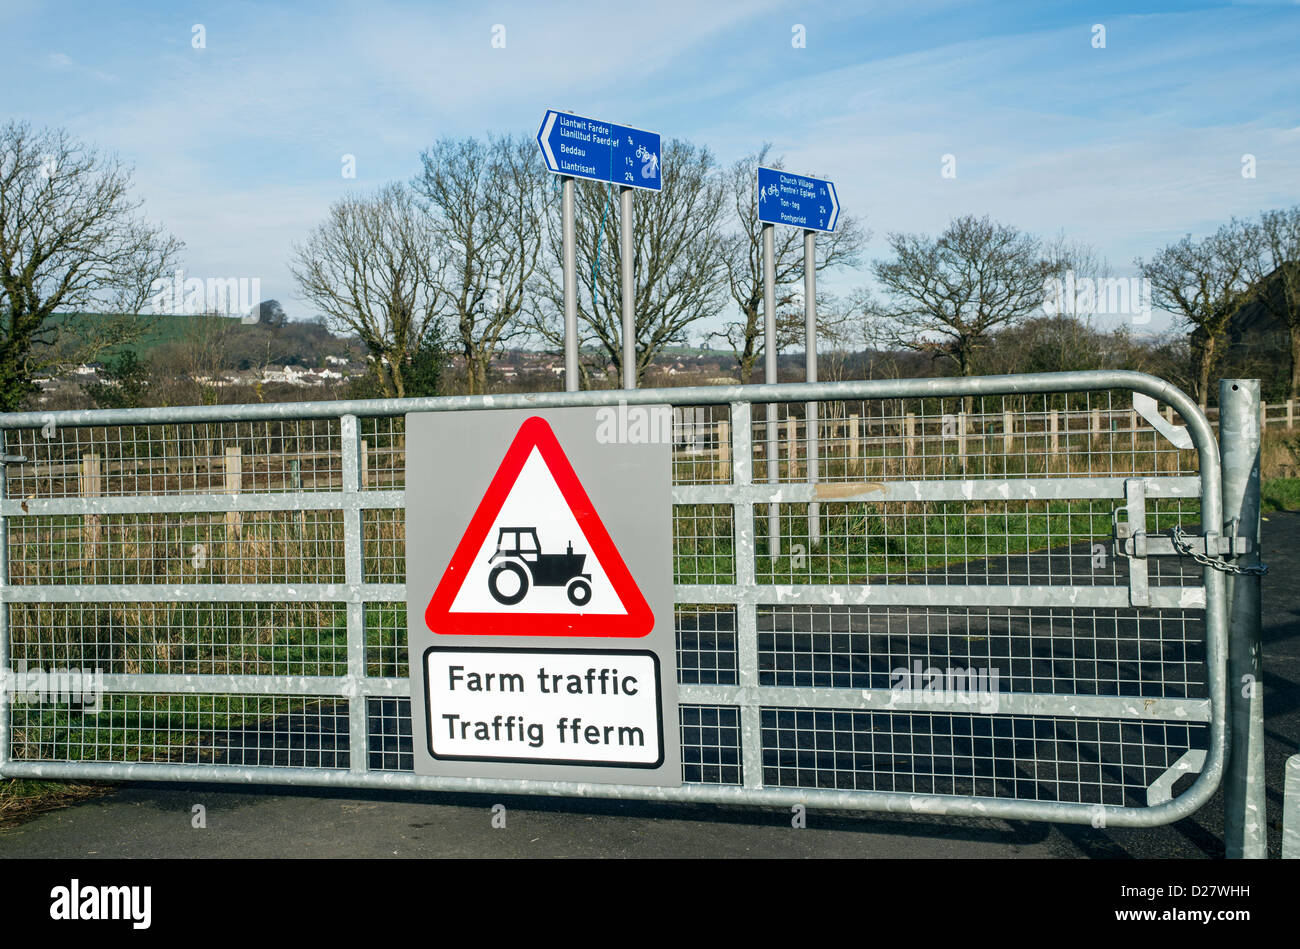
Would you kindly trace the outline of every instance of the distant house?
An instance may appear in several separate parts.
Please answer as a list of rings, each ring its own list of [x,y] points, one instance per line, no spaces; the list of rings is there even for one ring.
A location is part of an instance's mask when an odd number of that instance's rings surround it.
[[[1264,399],[1286,399],[1291,365],[1290,330],[1281,315],[1282,268],[1277,268],[1252,289],[1252,298],[1235,314],[1229,323],[1225,350],[1215,369],[1216,376],[1223,378],[1260,378]],[[1199,330],[1192,332],[1191,341],[1195,346],[1202,335]],[[1285,266],[1300,267],[1300,263],[1293,263]]]
[[[303,384],[306,370],[290,365],[286,365],[282,367],[267,367],[262,374],[262,383],[286,383],[295,385]]]

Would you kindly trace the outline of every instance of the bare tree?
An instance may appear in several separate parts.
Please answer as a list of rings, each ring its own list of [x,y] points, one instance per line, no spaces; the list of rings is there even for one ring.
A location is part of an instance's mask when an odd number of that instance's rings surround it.
[[[1257,224],[1251,225],[1254,253],[1247,258],[1248,277],[1267,312],[1287,328],[1289,339],[1290,369],[1288,391],[1290,399],[1300,397],[1300,204],[1290,208],[1263,212]]]
[[[236,322],[217,314],[200,314],[191,319],[190,328],[176,346],[175,361],[182,370],[182,377],[191,381],[200,404],[216,404],[218,398],[222,372],[230,369],[229,349]]]
[[[819,378],[823,381],[837,381],[843,378],[848,358],[852,349],[863,341],[856,295],[844,299],[825,292],[818,292],[816,306],[816,323]],[[787,305],[777,310],[776,315],[778,350],[805,350],[807,343],[806,318],[803,293],[791,295]]]
[[[1141,273],[1150,283],[1153,304],[1175,315],[1185,327],[1191,328],[1191,346],[1196,394],[1202,409],[1206,407],[1214,365],[1221,354],[1224,338],[1233,317],[1248,300],[1249,262],[1254,255],[1255,233],[1242,222],[1234,219],[1213,234],[1199,241],[1193,241],[1189,235],[1163,248],[1148,263],[1138,258],[1135,263]]]
[[[130,197],[131,171],[115,157],[101,154],[58,129],[33,130],[28,124],[11,122],[0,129],[0,410],[14,410],[32,389],[31,376],[39,368],[72,359],[91,360],[106,349],[137,339],[149,323],[139,316],[151,294],[151,286],[174,263],[183,245],[136,214],[143,203]]]
[[[486,144],[472,138],[440,141],[422,154],[423,170],[411,185],[425,203],[444,265],[440,292],[455,343],[465,361],[468,393],[485,393],[487,372],[493,358],[511,341],[528,332],[521,315],[531,297],[542,260],[546,173],[531,139],[491,138]]]
[[[770,157],[770,145],[765,144],[759,151],[735,162],[728,171],[726,178],[729,212],[733,214],[732,229],[723,240],[722,249],[730,295],[740,311],[740,319],[727,322],[721,330],[709,334],[726,342],[734,352],[741,381],[750,381],[754,369],[764,352],[763,301],[762,225],[759,219],[757,167],[785,168],[783,159]],[[775,229],[773,237],[774,257],[775,308],[779,311],[787,307],[802,288],[804,258],[802,229],[780,226]],[[818,257],[820,270],[858,265],[862,247],[870,235],[853,216],[841,213],[834,233],[818,236]]]
[[[441,275],[437,261],[438,246],[432,223],[403,185],[394,182],[368,195],[350,195],[334,203],[326,220],[313,231],[304,245],[294,247],[291,270],[305,298],[321,310],[332,329],[355,333],[371,355],[382,392],[391,397],[406,396],[405,371],[439,321]]]
[[[664,145],[662,155],[662,190],[657,194],[638,194],[634,203],[634,302],[638,381],[652,361],[667,346],[685,341],[690,325],[717,312],[722,296],[723,265],[718,248],[725,207],[724,189],[709,149],[674,139]],[[617,381],[622,369],[621,293],[618,196],[612,185],[577,184],[577,301],[581,343],[595,349],[597,366]],[[534,320],[538,333],[557,348],[563,345],[563,293],[561,272],[553,265],[547,272],[541,309]],[[553,201],[548,219],[549,244],[554,262],[561,257],[561,226],[558,201]],[[581,367],[585,377],[591,370],[590,359]]]
[[[958,217],[939,238],[895,233],[887,237],[895,259],[876,261],[872,270],[891,302],[883,330],[890,343],[951,360],[960,375],[973,375],[976,350],[986,344],[992,331],[1026,318],[1043,303],[1045,279],[1059,268],[1060,260],[1045,255],[1040,241],[1016,228],[973,216]]]

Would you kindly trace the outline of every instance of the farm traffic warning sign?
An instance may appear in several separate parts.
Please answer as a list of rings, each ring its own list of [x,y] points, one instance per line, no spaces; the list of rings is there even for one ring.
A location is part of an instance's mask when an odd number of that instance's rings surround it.
[[[672,418],[668,406],[589,407],[413,413],[406,417],[405,565],[411,736],[417,775],[677,786],[682,783],[673,588],[671,425],[611,425],[610,413],[646,413],[644,420]]]
[[[429,630],[438,635],[503,635],[643,637],[654,627],[654,616],[549,425],[536,415],[522,424],[471,520],[424,614]]]

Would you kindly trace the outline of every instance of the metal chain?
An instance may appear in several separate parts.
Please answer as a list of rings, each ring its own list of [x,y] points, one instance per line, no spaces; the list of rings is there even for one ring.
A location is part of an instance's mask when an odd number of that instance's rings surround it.
[[[1243,566],[1217,557],[1213,557],[1197,552],[1184,539],[1184,535],[1180,527],[1176,525],[1171,530],[1170,534],[1173,545],[1182,555],[1189,556],[1202,566],[1208,566],[1226,573],[1242,575],[1264,576],[1268,570],[1268,566],[1262,563],[1257,565]]]

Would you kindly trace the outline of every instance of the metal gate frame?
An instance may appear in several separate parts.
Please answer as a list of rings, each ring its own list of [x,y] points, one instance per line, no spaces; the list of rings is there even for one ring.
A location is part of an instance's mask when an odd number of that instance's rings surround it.
[[[760,707],[785,705],[842,709],[881,708],[860,690],[760,686],[754,609],[758,602],[986,606],[1044,605],[1127,608],[1130,594],[1125,587],[876,585],[868,587],[755,585],[753,519],[734,517],[734,584],[677,586],[678,602],[737,604],[737,686],[679,686],[681,703],[738,705],[745,786],[690,784],[663,788],[583,783],[438,777],[367,770],[367,698],[409,696],[408,679],[366,677],[364,603],[405,600],[405,585],[364,583],[362,510],[403,507],[404,491],[360,491],[358,419],[415,412],[661,404],[730,406],[733,476],[730,484],[674,486],[673,503],[725,503],[742,512],[757,504],[813,502],[816,498],[812,484],[759,484],[752,481],[751,404],[870,399],[994,396],[1126,389],[1165,402],[1182,416],[1199,458],[1199,496],[1203,525],[1223,524],[1219,449],[1213,431],[1195,403],[1172,384],[1129,370],[1003,376],[444,397],[432,398],[0,414],[0,431],[33,428],[341,418],[342,488],[338,491],[30,499],[8,499],[0,463],[0,672],[0,774],[6,777],[200,781],[500,793],[815,808],[1060,822],[1113,827],[1155,826],[1191,815],[1215,793],[1225,772],[1227,619],[1223,573],[1203,567],[1207,699],[1157,699],[1158,719],[1209,723],[1208,754],[1194,783],[1181,795],[1147,807],[990,797],[762,786]],[[135,600],[328,602],[346,604],[348,661],[346,676],[188,675],[105,674],[105,691],[340,697],[349,700],[350,769],[115,762],[55,762],[10,759],[10,659],[8,602],[118,602]],[[8,521],[28,515],[341,510],[347,582],[341,584],[31,585],[9,585]],[[1006,490],[1031,490],[1022,482],[988,480],[927,482],[934,494],[917,495],[914,481],[885,482],[889,494],[871,500],[958,500],[1007,498]],[[1075,714],[1092,707],[1114,718],[1117,703],[1142,704],[1142,698],[1007,693],[1022,714]],[[1057,479],[1058,498],[1125,498],[1124,479]],[[1151,606],[1199,607],[1196,587],[1150,589]],[[1211,546],[1218,533],[1206,531]]]

